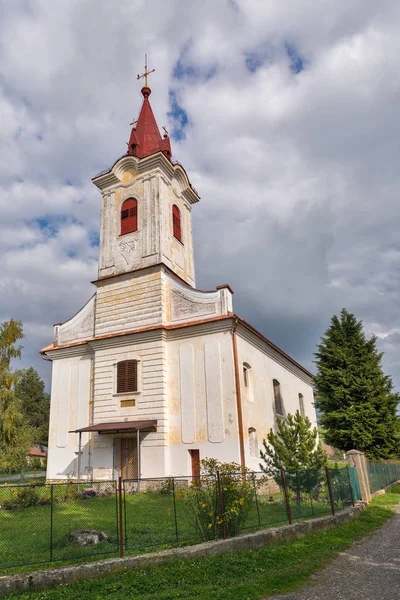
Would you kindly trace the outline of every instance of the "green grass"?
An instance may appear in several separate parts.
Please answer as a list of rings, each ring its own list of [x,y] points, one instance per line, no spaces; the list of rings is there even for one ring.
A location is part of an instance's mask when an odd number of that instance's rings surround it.
[[[151,567],[136,571],[128,570],[98,579],[84,581],[46,591],[26,593],[19,596],[20,600],[28,599],[35,600],[98,600],[109,597],[115,600],[138,597],[142,600],[174,600],[178,598],[184,600],[255,600],[271,594],[292,591],[305,582],[311,574],[323,567],[333,556],[349,547],[354,541],[371,533],[386,522],[393,514],[389,509],[377,506],[368,508],[359,518],[331,530],[318,532],[292,541],[268,545],[259,550],[233,553],[206,558],[175,560],[158,567]]]
[[[395,484],[384,494],[373,497],[371,504],[375,506],[380,506],[395,505],[400,504],[400,484]]]
[[[41,568],[45,565],[63,566],[60,561],[76,562],[76,559],[88,560],[92,557],[116,555],[118,551],[117,512],[117,500],[115,495],[70,501],[65,495],[74,490],[77,486],[57,486],[53,488],[54,500],[53,513],[49,504],[11,510],[0,509],[0,575],[26,571],[25,565],[36,565]],[[184,499],[177,498],[175,504],[172,494],[143,493],[133,495],[127,494],[125,498],[125,546],[127,551],[137,553],[203,541],[195,527],[195,520]],[[248,531],[287,523],[286,507],[282,498],[278,497],[275,502],[269,502],[261,495],[252,505],[241,531]],[[330,506],[324,496],[320,502],[303,501],[298,512],[295,501],[291,502],[292,520],[297,521],[330,514]],[[108,539],[94,546],[78,547],[69,542],[68,534],[75,529],[99,529],[107,533]],[[21,488],[15,487],[0,488],[0,506],[7,499],[20,492]],[[41,498],[49,498],[51,487],[38,485],[35,489]],[[81,490],[90,487],[82,484]]]

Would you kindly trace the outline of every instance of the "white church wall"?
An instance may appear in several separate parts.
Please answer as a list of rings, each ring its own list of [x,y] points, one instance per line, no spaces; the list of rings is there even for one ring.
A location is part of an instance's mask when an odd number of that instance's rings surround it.
[[[284,416],[290,413],[294,414],[299,408],[299,393],[303,394],[305,413],[316,427],[316,415],[313,403],[313,389],[310,377],[271,348],[251,334],[247,334],[245,338],[240,335],[237,336],[240,386],[241,390],[243,423],[246,466],[256,471],[260,470],[259,451],[262,447],[262,442],[266,437],[270,429],[276,427],[276,419],[273,384],[273,379],[277,379],[280,384],[284,410]],[[247,367],[248,386],[245,385],[243,365]],[[255,429],[257,431],[249,436],[249,428]],[[256,456],[251,456],[254,452],[254,444],[258,451]]]
[[[163,317],[163,309],[164,289],[160,271],[156,270],[146,274],[124,275],[115,279],[98,283],[96,310],[96,336],[104,335],[148,327],[162,323]]]
[[[193,249],[191,205],[182,196],[180,188],[176,185],[171,185],[175,182],[164,177],[160,179],[160,194],[162,200],[160,204],[161,236],[161,249],[163,262],[189,284],[194,287],[195,283],[194,260]],[[173,224],[172,215],[173,205],[176,205],[179,209],[181,217],[181,222],[182,242],[175,238],[173,234]]]
[[[163,262],[190,285],[195,286],[191,212],[191,204],[199,199],[191,188],[186,176],[179,165],[173,166],[161,153],[141,160],[139,165],[136,158],[129,156],[122,157],[113,167],[115,175],[101,176],[93,180],[102,190],[102,200],[99,269],[99,278],[115,275],[151,266]],[[121,235],[120,213],[123,202],[130,197],[137,199],[137,231]],[[175,203],[181,211],[182,243],[173,237],[172,220],[172,207]]]
[[[226,325],[216,323],[208,327],[199,325],[187,332],[184,338],[177,332],[169,333],[167,346],[168,364],[169,461],[169,474],[177,476],[191,474],[190,450],[199,450],[201,458],[215,458],[223,462],[240,461],[232,342],[232,336]]]
[[[161,476],[165,474],[165,450],[167,431],[166,392],[166,351],[163,331],[151,332],[98,341],[92,344],[95,350],[93,423],[156,419],[158,431],[142,434],[142,476],[147,477]],[[116,362],[129,359],[139,360],[139,392],[120,394],[116,393]],[[108,477],[112,475],[112,437],[102,434],[93,438],[94,455],[93,466],[99,476]],[[101,449],[109,455],[109,465],[104,467],[105,459],[98,463],[97,449]]]
[[[78,434],[69,432],[88,425],[91,385],[91,355],[87,352],[81,355],[69,356],[53,360],[53,367],[51,397],[49,435],[49,447],[51,451],[48,456],[47,479],[68,479],[77,473]],[[84,460],[88,461],[88,434],[82,434],[82,444],[85,453]]]
[[[54,341],[55,345],[62,345],[84,340],[87,340],[92,338],[94,334],[94,317],[96,297],[94,295],[72,318],[62,324],[54,326]]]
[[[179,281],[168,273],[164,273],[163,277],[165,288],[165,319],[166,323],[176,324],[188,322],[192,320],[197,320],[210,318],[225,315],[232,311],[232,291],[227,287],[222,287],[216,290],[210,291],[204,291],[191,288]]]

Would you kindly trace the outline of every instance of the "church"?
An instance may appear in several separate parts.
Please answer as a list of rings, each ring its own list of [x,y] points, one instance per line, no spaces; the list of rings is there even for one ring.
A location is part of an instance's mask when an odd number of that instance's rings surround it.
[[[132,124],[127,152],[109,169],[92,178],[101,195],[101,213],[98,276],[93,283],[96,292],[75,315],[64,323],[55,325],[53,342],[41,351],[43,358],[52,361],[52,379],[47,479],[51,481],[77,479],[109,480],[121,476],[127,479],[198,475],[199,459],[210,458],[236,463],[255,471],[259,470],[259,449],[270,428],[276,426],[276,418],[298,410],[316,424],[311,374],[233,311],[233,290],[226,283],[208,291],[196,289],[192,223],[192,213],[200,199],[182,165],[172,160],[171,142],[166,131],[161,135],[151,107],[146,66],[142,108],[137,121]]]

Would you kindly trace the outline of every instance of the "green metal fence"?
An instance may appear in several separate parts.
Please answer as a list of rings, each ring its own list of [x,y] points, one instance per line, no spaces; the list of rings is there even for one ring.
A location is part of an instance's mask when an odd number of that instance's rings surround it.
[[[380,462],[372,461],[366,461],[368,473],[369,473],[370,487],[372,493],[384,488],[395,482],[400,480],[400,461],[384,461]]]
[[[358,499],[356,476],[350,468],[312,471],[282,471],[268,477],[263,473],[236,473],[222,472],[206,477],[184,477],[115,481],[7,486],[0,486],[0,569],[95,556],[101,556],[163,547],[229,537],[244,532],[321,516],[342,510]]]
[[[352,466],[347,467],[353,496],[354,503],[355,502],[362,499],[361,494],[361,492],[357,474],[356,467]]]

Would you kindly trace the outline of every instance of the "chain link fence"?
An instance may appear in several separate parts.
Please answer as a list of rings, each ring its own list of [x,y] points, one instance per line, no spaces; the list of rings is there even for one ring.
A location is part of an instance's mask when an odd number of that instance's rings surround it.
[[[208,476],[109,481],[90,483],[70,483],[9,486],[0,486],[0,569],[66,560],[146,550],[230,537],[240,533],[316,517],[340,511],[358,500],[357,486],[351,484],[351,469],[345,468],[308,471],[280,471],[271,476],[253,472],[243,473],[221,472]]]
[[[372,461],[366,461],[369,476],[371,493],[373,493],[388,486],[393,483],[400,480],[400,461],[384,461],[380,462]]]

